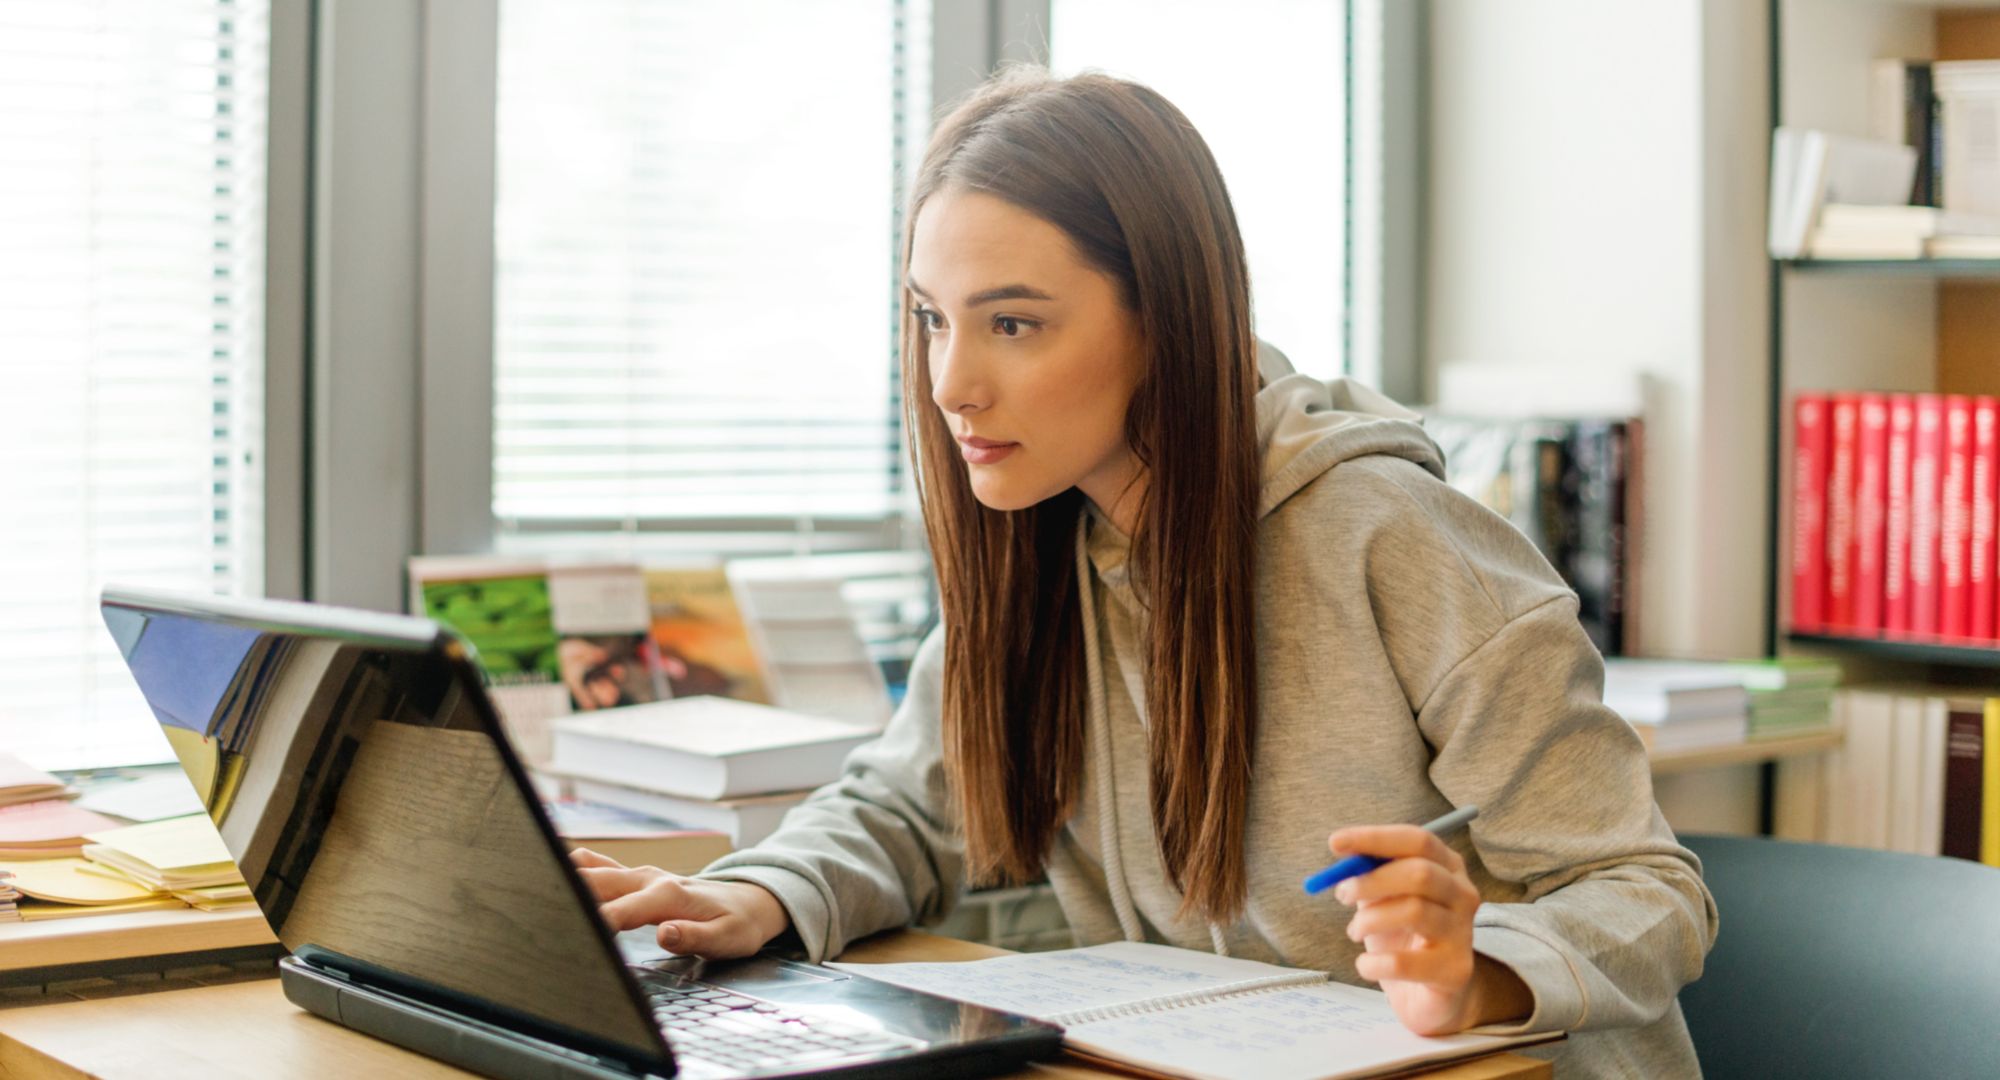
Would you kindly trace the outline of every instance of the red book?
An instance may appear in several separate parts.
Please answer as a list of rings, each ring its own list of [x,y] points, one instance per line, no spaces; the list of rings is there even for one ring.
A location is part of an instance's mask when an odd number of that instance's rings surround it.
[[[1793,631],[1817,632],[1823,629],[1825,564],[1826,463],[1828,439],[1827,414],[1828,398],[1819,394],[1798,394],[1794,400],[1794,432],[1791,597]]]
[[[1939,628],[1940,591],[1938,569],[1942,469],[1945,452],[1945,404],[1942,395],[1920,393],[1916,400],[1916,421],[1912,460],[1910,553],[1909,564],[1911,617],[1909,632],[1918,637],[1935,637]]]
[[[1971,551],[1969,560],[1968,583],[1971,592],[1969,637],[1988,642],[2000,639],[2000,628],[1996,624],[1996,581],[2000,581],[1994,570],[2000,554],[2000,489],[2000,398],[1985,396],[1974,399],[1973,431]]]
[[[1940,636],[1961,640],[1968,635],[1970,619],[1970,592],[1968,586],[1971,538],[1972,401],[1964,395],[1949,395],[1945,402],[1945,457],[1942,464],[1939,545]]]
[[[1859,395],[1843,393],[1833,396],[1829,414],[1831,431],[1828,454],[1828,474],[1825,486],[1826,511],[1825,538],[1826,562],[1824,623],[1829,630],[1844,632],[1853,629],[1853,540],[1855,532],[1855,467],[1858,445]]]
[[[1888,438],[1886,539],[1884,557],[1884,630],[1891,635],[1906,635],[1910,627],[1910,588],[1909,573],[1911,510],[1911,469],[1915,420],[1915,399],[1909,394],[1889,395],[1889,431]]]
[[[1887,396],[1873,393],[1860,395],[1858,447],[1855,462],[1854,528],[1851,555],[1852,626],[1858,633],[1877,635],[1883,627],[1884,571],[1888,421]]]

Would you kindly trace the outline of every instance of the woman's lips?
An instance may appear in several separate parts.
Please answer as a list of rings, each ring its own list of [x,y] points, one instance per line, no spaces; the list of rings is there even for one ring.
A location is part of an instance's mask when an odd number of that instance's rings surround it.
[[[1019,445],[1018,443],[1002,442],[973,437],[962,437],[960,441],[963,456],[970,464],[983,465],[995,464],[1010,455]]]

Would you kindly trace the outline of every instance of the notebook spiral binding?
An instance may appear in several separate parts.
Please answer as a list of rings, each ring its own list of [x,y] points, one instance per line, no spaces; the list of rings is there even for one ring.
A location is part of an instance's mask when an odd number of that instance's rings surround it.
[[[1231,997],[1326,982],[1332,977],[1325,972],[1301,972],[1267,976],[1234,982],[1206,989],[1156,997],[1134,1002],[1058,1014],[1047,1019],[1065,1028],[1099,1021],[1125,1018],[1211,1002]]]

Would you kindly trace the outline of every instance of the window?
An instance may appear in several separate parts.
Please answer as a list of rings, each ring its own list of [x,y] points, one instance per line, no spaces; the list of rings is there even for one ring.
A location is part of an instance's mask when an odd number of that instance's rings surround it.
[[[536,548],[536,534],[603,532],[732,523],[741,531],[790,533],[822,523],[888,520],[899,510],[902,473],[895,388],[894,261],[903,154],[920,152],[928,57],[928,5],[905,0],[829,4],[813,0],[712,0],[690,3],[506,0],[501,9],[497,116],[494,513],[502,549]]]
[[[262,589],[261,387],[268,8],[261,0],[161,3],[151,0],[94,0],[85,3],[0,3],[0,235],[0,473],[0,746],[46,768],[171,760],[167,748],[98,616],[97,593],[108,582],[255,594]]]
[[[1287,354],[1296,369],[1327,379],[1345,372],[1346,182],[1346,4],[1319,0],[1248,0],[1221,8],[1206,0],[1052,0],[1051,69],[1061,75],[1092,67],[1150,85],[1181,109],[1209,145],[1223,172],[1248,252],[1257,331]]]

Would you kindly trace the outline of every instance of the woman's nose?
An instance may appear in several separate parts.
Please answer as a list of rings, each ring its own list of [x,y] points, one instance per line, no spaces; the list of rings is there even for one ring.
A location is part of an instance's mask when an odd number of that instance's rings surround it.
[[[987,394],[978,375],[976,363],[969,357],[955,351],[956,341],[948,339],[941,343],[933,344],[930,356],[933,388],[931,396],[937,407],[947,413],[975,412],[984,407]]]

